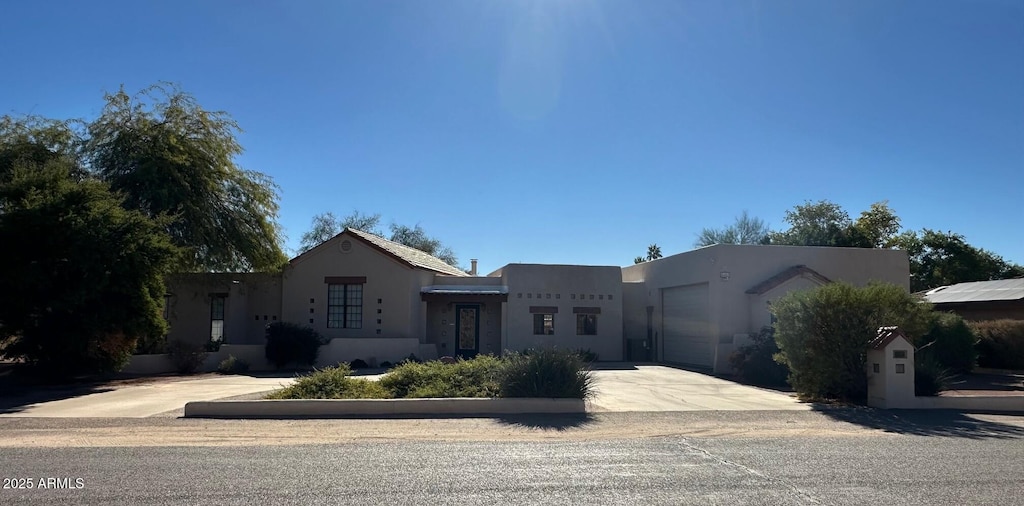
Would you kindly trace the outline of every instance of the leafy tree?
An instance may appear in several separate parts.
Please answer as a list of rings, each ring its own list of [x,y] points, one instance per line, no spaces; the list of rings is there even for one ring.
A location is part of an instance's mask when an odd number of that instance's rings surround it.
[[[888,205],[887,201],[872,203],[869,209],[861,213],[860,217],[854,222],[850,233],[852,246],[875,248],[882,248],[889,247],[901,228],[901,222],[899,218]]]
[[[876,336],[878,327],[897,325],[910,337],[922,336],[928,333],[934,321],[930,305],[923,303],[899,286],[879,283],[858,288],[842,282],[834,282],[812,290],[790,292],[771,306],[776,317],[775,338],[780,351],[776,356],[777,361],[788,366],[790,370],[789,382],[800,395],[806,398],[826,398],[859,401],[866,399],[867,387],[865,370],[867,345]]]
[[[770,230],[763,220],[749,216],[748,211],[743,211],[733,224],[720,229],[704,228],[698,235],[695,247],[703,247],[715,244],[762,244],[768,241]]]
[[[824,246],[878,248],[887,247],[900,229],[900,220],[885,201],[874,203],[853,222],[849,216],[838,204],[825,200],[815,202],[806,202],[786,212],[784,221],[791,226],[788,230],[770,233],[770,243],[775,244],[805,246]]]
[[[64,376],[78,373],[116,371],[127,362],[140,337],[163,336],[167,329],[162,314],[164,291],[163,277],[178,253],[158,222],[137,211],[123,209],[121,198],[109,191],[107,184],[91,179],[77,180],[73,161],[55,154],[41,165],[33,156],[16,158],[7,181],[0,183],[0,244],[14,246],[4,248],[3,271],[0,275],[0,341],[5,342],[0,353],[7,358],[20,359],[51,375]]]
[[[198,271],[233,271],[270,270],[280,267],[285,258],[281,249],[282,233],[276,219],[278,210],[276,186],[266,174],[240,168],[234,160],[243,151],[236,138],[241,129],[227,113],[203,109],[192,96],[171,85],[154,85],[131,97],[123,89],[104,96],[106,103],[100,116],[87,125],[83,153],[91,169],[115,191],[124,195],[125,206],[142,212],[152,218],[168,216],[167,231],[174,244],[183,249],[182,269]]]
[[[662,258],[662,254],[661,250],[659,246],[655,244],[652,244],[648,246],[646,259],[649,261],[657,259]]]
[[[390,227],[392,232],[390,240],[422,251],[440,259],[450,265],[457,265],[457,258],[453,251],[447,246],[443,245],[441,241],[427,235],[420,225],[413,227],[404,226],[392,223]]]
[[[300,246],[300,254],[307,251],[330,239],[347,228],[360,230],[378,235],[382,235],[379,228],[380,214],[362,214],[357,210],[342,219],[330,212],[324,213],[314,216],[311,229],[302,235]]]
[[[920,234],[910,231],[904,233],[891,240],[892,245],[907,252],[910,260],[911,284],[911,291],[920,291],[956,283],[1024,277],[1024,266],[1010,263],[993,253],[970,245],[962,235],[949,232],[941,232],[923,228]]]

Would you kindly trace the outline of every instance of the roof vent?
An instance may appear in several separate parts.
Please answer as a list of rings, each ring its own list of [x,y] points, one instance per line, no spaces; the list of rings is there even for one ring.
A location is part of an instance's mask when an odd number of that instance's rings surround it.
[[[349,253],[352,249],[352,244],[350,240],[346,239],[340,243],[340,248],[341,252],[345,253]]]

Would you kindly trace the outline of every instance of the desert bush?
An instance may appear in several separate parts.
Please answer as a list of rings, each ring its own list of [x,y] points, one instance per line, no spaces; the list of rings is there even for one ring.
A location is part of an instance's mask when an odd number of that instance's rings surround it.
[[[238,359],[234,355],[229,355],[228,357],[221,361],[218,367],[218,372],[222,374],[242,374],[248,372],[250,367],[248,363],[242,360]]]
[[[292,363],[308,367],[313,365],[316,361],[320,347],[323,343],[321,336],[314,329],[287,322],[274,322],[267,326],[265,356],[276,368],[280,369]]]
[[[381,368],[388,369],[392,367],[393,364],[391,362],[387,361],[384,361],[379,364],[380,369]]]
[[[915,355],[915,394],[918,396],[935,396],[940,392],[948,389],[954,377],[953,373],[937,359],[928,353],[919,355]]]
[[[576,351],[564,350],[552,348],[537,348],[525,353],[513,353],[505,356],[501,370],[500,397],[578,398],[583,399],[592,395],[593,376],[586,363]]]
[[[576,352],[584,362],[589,363],[597,362],[599,358],[598,354],[589,349],[577,349]]]
[[[186,342],[181,340],[174,340],[169,342],[167,348],[172,362],[177,372],[184,374],[191,374],[196,372],[202,365],[208,355],[203,346]]]
[[[266,399],[385,399],[391,397],[388,391],[377,382],[365,379],[351,377],[351,369],[346,365],[342,365],[320,369],[296,379],[294,384],[266,395]]]
[[[918,354],[926,354],[940,366],[948,370],[952,373],[966,373],[971,371],[976,365],[978,354],[976,347],[978,339],[962,317],[953,313],[946,313],[936,312],[931,315],[932,319],[929,332],[921,336],[911,336],[918,350]]]
[[[920,302],[903,288],[892,284],[875,283],[860,288],[841,282],[835,282],[812,290],[792,292],[779,299],[772,307],[776,316],[775,339],[780,349],[777,358],[790,368],[789,383],[804,398],[864,401],[867,393],[867,381],[865,371],[867,345],[877,334],[877,329],[882,326],[898,326],[909,336],[921,335],[929,331],[931,306]]]
[[[369,367],[366,361],[359,359],[355,359],[349,363],[349,367],[354,370],[359,369],[364,369]]]
[[[788,367],[775,361],[774,356],[780,351],[775,340],[773,327],[767,326],[762,328],[760,332],[751,338],[752,343],[735,350],[730,356],[729,360],[731,365],[736,371],[737,375],[741,381],[757,385],[772,386],[786,386],[789,373]]]
[[[139,338],[137,342],[134,354],[138,355],[163,354],[168,352],[166,336],[160,335],[154,336],[144,336]]]
[[[467,397],[496,397],[499,392],[499,379],[501,372],[501,360],[491,355],[479,355],[471,360],[457,360],[453,363],[448,364],[437,361],[422,363],[407,361],[396,366],[378,381],[396,398]]]
[[[1024,321],[1004,319],[999,320],[971,322],[969,325],[979,340],[977,346],[979,354],[978,365],[982,367],[1019,370],[1024,369]]]

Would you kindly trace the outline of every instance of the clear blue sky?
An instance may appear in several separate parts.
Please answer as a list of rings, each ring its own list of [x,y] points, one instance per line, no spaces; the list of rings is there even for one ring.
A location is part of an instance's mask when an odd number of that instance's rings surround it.
[[[727,225],[744,209],[780,228],[785,210],[806,200],[831,199],[855,216],[875,201],[888,200],[908,228],[952,230],[1009,260],[1024,264],[1024,0],[670,1],[305,1],[267,2],[218,0],[161,2],[5,2],[0,9],[0,112],[92,118],[100,111],[102,94],[124,84],[131,92],[160,80],[177,82],[207,108],[226,110],[244,127],[242,166],[269,173],[281,187],[281,219],[293,248],[315,213],[380,212],[388,223],[419,224],[452,247],[464,264],[477,257],[484,273],[510,262],[627,265],[653,241],[667,254],[689,250],[701,227]]]

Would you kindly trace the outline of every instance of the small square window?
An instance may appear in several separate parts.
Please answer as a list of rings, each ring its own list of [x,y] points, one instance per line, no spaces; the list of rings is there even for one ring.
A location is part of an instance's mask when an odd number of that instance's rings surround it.
[[[560,294],[555,294],[555,298],[558,299],[560,299]]]
[[[312,308],[309,308],[309,313],[312,314],[314,313],[314,308],[310,307]]]
[[[590,294],[589,298],[591,299],[589,300],[594,300],[594,294]]]
[[[604,295],[602,294],[601,293],[598,297],[599,300],[604,300]]]
[[[380,329],[376,329],[376,334],[380,335],[382,332],[382,330]]]
[[[895,372],[898,374],[904,374],[905,372],[905,364],[900,363],[895,365]]]
[[[309,298],[310,304],[314,304],[315,303],[315,299],[314,298],[310,298],[310,300]]]
[[[382,314],[382,309],[378,308],[377,310],[377,314]]]
[[[382,304],[382,299],[380,298],[378,298],[377,301],[378,304]]]
[[[612,300],[613,298],[613,297],[610,293],[608,296],[608,300]]]
[[[581,294],[583,293],[579,294],[579,298],[580,300],[584,300],[585,298],[585,294]]]
[[[539,299],[543,298],[542,297],[541,295],[543,294],[538,293],[536,298]]]
[[[268,320],[268,315],[263,315],[263,319],[264,321]]]
[[[528,293],[527,296],[528,299],[532,299],[533,295],[532,293]]]
[[[876,363],[873,363],[873,372],[876,373],[880,373],[880,364]]]
[[[257,322],[260,318],[259,315],[255,315],[255,319]]]
[[[571,299],[574,300],[576,299],[576,294],[574,293],[572,294],[571,295]]]
[[[278,318],[277,315],[272,315],[272,321],[277,321]]]
[[[308,320],[310,324],[313,324],[314,323],[314,319],[311,318]]]
[[[546,299],[551,299],[551,294],[549,293],[547,294],[546,295]]]
[[[523,294],[521,293],[517,293],[517,298],[520,298],[521,299]]]
[[[377,319],[376,322],[378,325],[382,323],[382,319]]]

